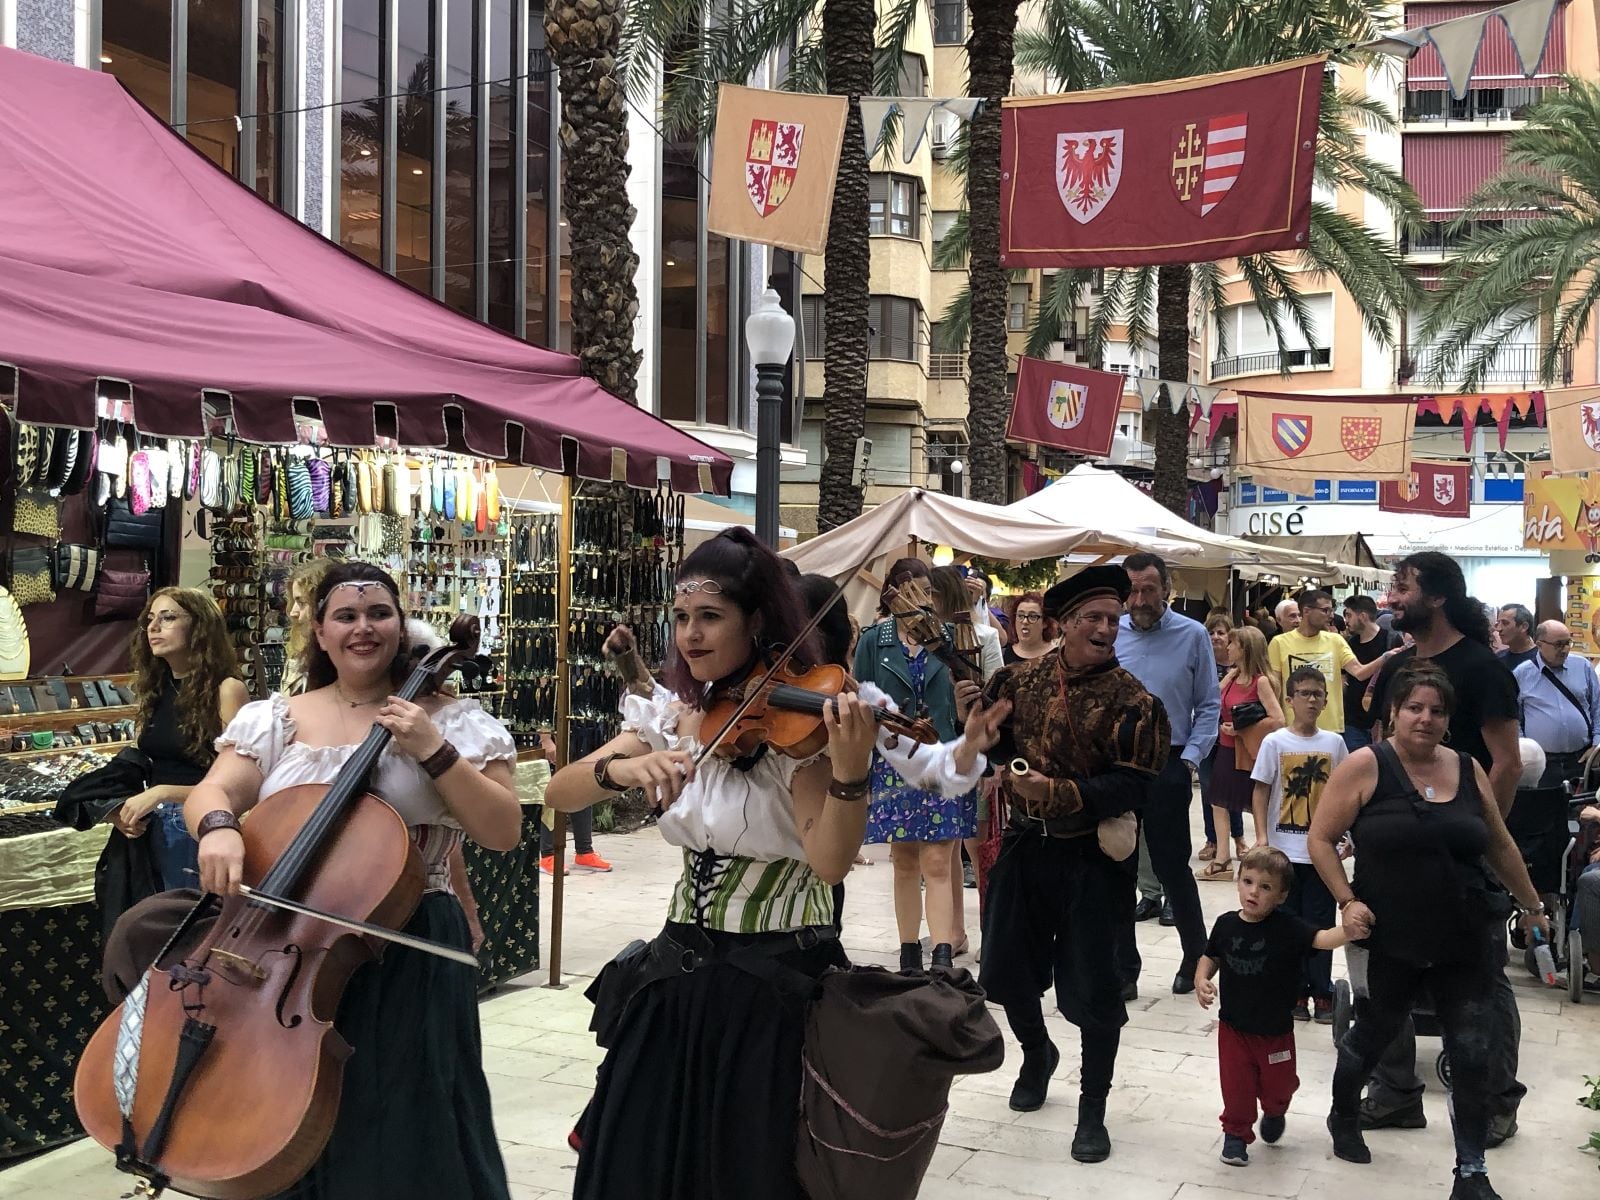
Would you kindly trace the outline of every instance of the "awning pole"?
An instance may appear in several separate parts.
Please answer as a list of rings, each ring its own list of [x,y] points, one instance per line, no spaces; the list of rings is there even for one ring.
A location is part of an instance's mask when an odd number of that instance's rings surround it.
[[[562,476],[560,527],[558,531],[558,559],[556,613],[557,653],[556,676],[556,726],[557,770],[570,760],[570,651],[569,640],[573,546],[574,484],[570,477]],[[566,986],[561,980],[561,957],[564,909],[564,888],[567,817],[565,812],[556,812],[553,827],[553,861],[549,943],[550,955],[548,987],[558,989]]]

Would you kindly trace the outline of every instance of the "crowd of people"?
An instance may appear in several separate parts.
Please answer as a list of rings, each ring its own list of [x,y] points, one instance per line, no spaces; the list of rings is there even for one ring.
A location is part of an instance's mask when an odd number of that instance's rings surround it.
[[[1484,1151],[1517,1133],[1519,1017],[1506,970],[1508,917],[1524,936],[1549,936],[1549,916],[1505,824],[1521,785],[1551,787],[1580,774],[1600,740],[1600,682],[1563,625],[1509,604],[1491,621],[1448,556],[1422,552],[1400,561],[1386,605],[1311,589],[1237,625],[1222,611],[1196,622],[1174,609],[1168,565],[1151,553],[1093,568],[993,609],[986,580],[906,558],[890,567],[888,583],[913,601],[911,620],[885,598],[879,621],[858,629],[830,581],[797,575],[748,532],[730,530],[686,557],[674,580],[673,634],[658,682],[634,664],[621,735],[549,780],[545,803],[572,814],[624,789],[641,790],[684,863],[658,935],[625,949],[589,990],[604,1061],[571,1140],[578,1153],[576,1197],[805,1195],[793,1171],[808,996],[828,971],[850,965],[838,941],[846,879],[866,840],[890,844],[902,977],[955,979],[968,949],[962,858],[983,866],[981,985],[1022,1046],[1009,1105],[1024,1112],[1046,1104],[1063,1055],[1044,1022],[1045,993],[1081,1037],[1073,1159],[1099,1163],[1114,1151],[1107,1111],[1128,1002],[1140,993],[1136,921],[1158,917],[1176,927],[1182,955],[1170,991],[1219,1008],[1222,1161],[1244,1167],[1252,1139],[1279,1140],[1296,1087],[1294,1024],[1332,1021],[1332,951],[1344,946],[1356,992],[1355,1021],[1340,1040],[1327,1126],[1340,1159],[1370,1162],[1363,1130],[1424,1126],[1410,1008],[1422,991],[1432,999],[1452,1062],[1456,1198],[1492,1198]],[[125,835],[162,830],[161,869],[223,896],[239,890],[246,856],[238,818],[285,787],[330,781],[371,729],[391,736],[371,783],[413,830],[428,889],[406,932],[449,947],[473,942],[457,864],[463,838],[501,849],[518,841],[510,736],[474,704],[446,695],[411,703],[394,695],[411,643],[397,585],[382,570],[355,562],[295,580],[295,667],[284,693],[250,704],[214,639],[208,598],[170,588],[151,599],[137,656],[145,750],[164,771],[116,817]],[[330,1145],[290,1196],[342,1196],[377,1179],[388,1196],[507,1194],[483,1073],[471,970],[398,946],[358,979],[339,1014],[338,1031],[355,1047]],[[793,666],[845,666],[859,683],[821,701],[820,736],[802,748],[718,748],[707,716],[768,666],[776,647],[791,647]],[[1600,860],[1578,882],[1577,920],[1600,930]],[[897,739],[873,714],[884,706],[926,723],[932,746]],[[1206,928],[1199,885],[1234,883],[1239,905]],[[1547,751],[1540,778],[1524,779],[1522,734]],[[1197,869],[1189,816],[1197,794],[1208,822]],[[955,629],[967,623],[978,633],[964,656]]]

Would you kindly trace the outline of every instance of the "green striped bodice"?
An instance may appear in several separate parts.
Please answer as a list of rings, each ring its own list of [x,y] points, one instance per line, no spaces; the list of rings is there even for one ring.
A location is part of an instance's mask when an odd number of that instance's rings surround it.
[[[754,933],[794,930],[805,926],[832,925],[834,918],[832,888],[805,863],[788,857],[765,862],[742,856],[723,856],[709,850],[684,849],[684,871],[673,890],[667,921],[695,925],[727,932]]]

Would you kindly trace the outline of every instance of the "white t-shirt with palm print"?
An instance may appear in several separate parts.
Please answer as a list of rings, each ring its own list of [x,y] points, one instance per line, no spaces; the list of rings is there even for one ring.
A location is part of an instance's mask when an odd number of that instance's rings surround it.
[[[1311,863],[1307,842],[1311,821],[1327,781],[1334,768],[1349,754],[1342,735],[1320,729],[1310,737],[1303,737],[1286,727],[1270,733],[1263,741],[1250,777],[1255,781],[1270,785],[1267,819],[1267,843],[1283,851],[1293,863]]]

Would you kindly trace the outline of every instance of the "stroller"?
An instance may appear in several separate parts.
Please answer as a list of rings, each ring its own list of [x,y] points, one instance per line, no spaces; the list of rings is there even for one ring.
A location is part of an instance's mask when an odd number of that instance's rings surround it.
[[[1551,919],[1551,948],[1558,970],[1566,971],[1568,999],[1580,1004],[1583,996],[1584,954],[1582,931],[1571,927],[1578,875],[1585,869],[1599,829],[1581,826],[1578,815],[1585,806],[1597,804],[1596,785],[1600,780],[1599,754],[1586,764],[1579,780],[1551,788],[1519,790],[1506,824],[1522,854],[1535,887],[1544,900]],[[1524,962],[1531,974],[1539,976],[1534,950],[1513,922],[1511,933],[1513,945],[1524,953]],[[1589,930],[1591,944],[1600,931]]]

